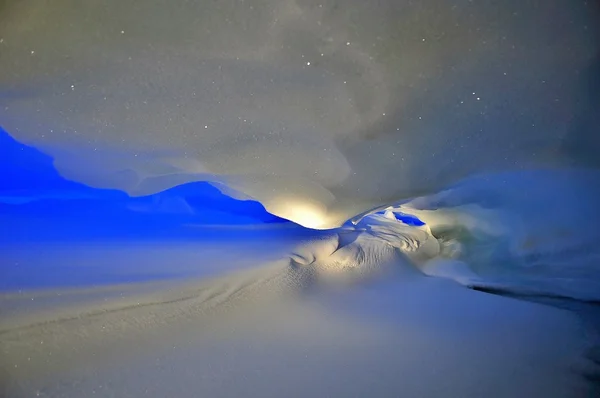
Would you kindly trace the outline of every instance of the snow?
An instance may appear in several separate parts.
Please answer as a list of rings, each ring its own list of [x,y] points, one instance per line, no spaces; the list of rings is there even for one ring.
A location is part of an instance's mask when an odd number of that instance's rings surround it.
[[[428,273],[438,275],[442,273],[468,286],[515,293],[519,295],[558,297],[594,302],[600,301],[600,250],[597,243],[600,239],[600,208],[600,173],[594,170],[568,169],[549,169],[515,173],[490,174],[472,177],[434,195],[419,198],[399,206],[404,211],[409,212],[425,221],[435,235],[441,238],[442,256],[426,266]]]
[[[375,5],[359,0],[308,2],[288,0],[193,2],[183,0],[26,2],[11,0],[0,2],[0,122],[0,171],[0,397],[172,396],[177,397],[259,396],[494,397],[599,397],[598,376],[600,372],[600,202],[597,26],[592,2],[469,2],[381,0]]]
[[[342,228],[326,231],[307,230],[298,226],[274,224],[244,228],[186,227],[177,239],[164,240],[70,241],[36,241],[21,245],[9,242],[3,246],[5,277],[21,288],[5,288],[0,298],[0,351],[4,363],[6,396],[165,396],[343,396],[512,397],[519,396],[576,397],[596,394],[595,385],[587,380],[600,370],[588,356],[600,340],[579,307],[574,311],[467,289],[462,286],[494,288],[499,283],[488,270],[498,263],[466,263],[482,249],[474,244],[466,258],[460,250],[448,251],[444,239],[433,236],[439,232],[466,228],[501,246],[508,228],[497,222],[507,200],[489,209],[465,205],[464,201],[478,201],[468,190],[477,185],[479,198],[487,197],[480,184],[463,183],[462,188],[371,213]],[[518,268],[494,269],[505,276],[498,291],[523,296],[523,281]],[[539,273],[524,286],[542,295],[564,293],[548,274]],[[592,293],[579,283],[575,298]],[[468,245],[470,240],[457,238],[456,245]],[[569,252],[573,261],[580,260],[580,253]],[[520,220],[516,209],[511,224]],[[513,187],[521,175],[512,175]],[[562,181],[573,181],[572,173]],[[554,173],[551,180],[562,183]],[[9,263],[20,265],[10,270]]]
[[[318,259],[310,264],[278,260],[267,263],[242,245],[229,246],[226,262],[221,252],[209,252],[200,241],[196,246],[176,244],[154,248],[154,257],[160,252],[171,258],[175,247],[180,261],[169,263],[171,272],[186,274],[186,278],[165,281],[126,283],[114,286],[89,286],[15,292],[2,296],[1,347],[4,369],[9,373],[6,396],[90,396],[219,396],[365,396],[430,396],[499,397],[518,396],[577,397],[592,391],[582,375],[594,368],[584,357],[590,341],[583,337],[584,327],[575,314],[554,308],[468,290],[452,282],[421,275],[400,251],[388,248],[385,257],[366,254],[362,273],[326,263],[334,234],[296,241],[302,248],[313,247]],[[191,257],[203,252],[199,269],[214,263],[235,266],[211,276],[190,276],[184,253]],[[141,253],[135,245],[106,248],[132,263],[128,266],[135,270]],[[66,259],[56,258],[55,267],[43,271],[56,272]],[[368,253],[369,242],[360,236],[356,240]],[[98,256],[94,251],[88,251],[89,262]]]

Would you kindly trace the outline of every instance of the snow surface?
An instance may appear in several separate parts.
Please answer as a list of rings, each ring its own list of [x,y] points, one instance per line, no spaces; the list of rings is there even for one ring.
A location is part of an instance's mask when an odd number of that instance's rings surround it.
[[[292,261],[276,261],[212,279],[188,279],[174,283],[126,284],[109,288],[103,287],[66,288],[5,294],[2,298],[3,314],[10,314],[11,307],[30,317],[3,316],[0,347],[7,377],[6,396],[100,396],[311,396],[418,396],[513,397],[517,396],[576,397],[592,391],[582,375],[594,368],[583,357],[588,344],[581,323],[574,314],[548,307],[467,290],[451,282],[419,275],[399,251],[377,241],[357,240],[364,247],[372,247],[360,267],[374,267],[378,263],[376,271],[354,273],[341,267],[337,255],[333,264],[323,261],[299,264],[297,253]],[[338,238],[333,234],[300,246],[316,247],[312,255],[322,257]],[[206,252],[203,263],[223,262],[222,254],[211,254],[200,241],[195,247],[178,248],[182,251]],[[238,259],[226,261],[246,269],[248,251],[231,247]],[[120,248],[120,255],[134,262],[139,254],[134,246]],[[173,262],[173,272],[178,272],[179,262]],[[88,252],[90,262],[97,256],[92,251]]]
[[[370,213],[341,228],[328,231],[311,231],[297,226],[273,224],[249,228],[189,227],[178,239],[164,240],[72,241],[5,242],[4,275],[21,287],[5,286],[0,301],[0,349],[3,359],[6,396],[181,396],[293,396],[560,397],[594,396],[599,390],[591,381],[600,371],[595,354],[598,344],[597,311],[585,314],[580,306],[571,311],[531,302],[533,296],[598,301],[597,276],[596,248],[577,251],[588,236],[597,232],[594,225],[563,209],[563,217],[539,217],[525,201],[511,202],[511,189],[518,192],[521,179],[526,180],[532,196],[554,192],[558,205],[572,194],[582,203],[596,204],[595,199],[561,185],[596,181],[598,174],[582,171],[541,171],[531,174],[486,175],[487,186],[476,178],[439,193]],[[554,260],[532,272],[527,256],[533,251]],[[518,300],[463,288],[460,284],[517,296],[531,301]],[[546,215],[553,208],[552,199],[535,207]],[[518,249],[533,236],[545,238]],[[36,284],[36,273],[53,277],[38,278],[49,286]],[[569,253],[566,263],[561,256],[561,250]],[[504,212],[512,205],[509,219]],[[552,235],[553,226],[562,232]],[[531,181],[540,182],[537,191]]]
[[[0,139],[0,397],[168,396],[181,397],[256,396],[271,397],[576,397],[599,396],[600,202],[598,47],[597,5],[593,2],[507,0],[502,2],[277,0],[251,1],[146,0],[142,1],[0,1],[0,124],[9,134]],[[11,151],[17,141],[27,145]]]
[[[387,207],[383,216],[389,219],[395,214],[405,218],[404,212],[416,216],[426,223],[424,228],[439,239],[440,255],[422,265],[421,269],[428,275],[448,277],[468,286],[526,296],[560,297],[600,303],[600,207],[600,173],[594,170],[564,169],[548,169],[514,173],[503,173],[474,176],[436,194]],[[359,226],[375,217],[382,217],[375,213],[357,222],[360,218],[353,220]]]

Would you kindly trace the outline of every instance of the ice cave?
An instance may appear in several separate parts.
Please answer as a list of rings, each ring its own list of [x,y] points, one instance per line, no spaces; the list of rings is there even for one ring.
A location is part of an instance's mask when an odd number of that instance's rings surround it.
[[[600,2],[593,0],[345,0],[0,0],[0,397],[372,397],[559,398],[600,397]]]

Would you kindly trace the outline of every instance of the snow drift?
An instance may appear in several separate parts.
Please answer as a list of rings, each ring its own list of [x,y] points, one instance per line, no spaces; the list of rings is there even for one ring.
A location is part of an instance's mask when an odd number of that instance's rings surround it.
[[[598,372],[598,327],[596,303],[600,300],[600,225],[598,32],[594,2],[536,1],[471,2],[423,1],[218,1],[148,0],[143,2],[58,0],[52,2],[9,0],[0,3],[0,125],[15,139],[29,146],[12,159],[25,166],[53,164],[49,174],[20,179],[0,174],[1,191],[0,278],[0,393],[9,396],[279,396],[594,397]],[[575,303],[570,312],[530,302]],[[529,299],[515,300],[474,290]]]

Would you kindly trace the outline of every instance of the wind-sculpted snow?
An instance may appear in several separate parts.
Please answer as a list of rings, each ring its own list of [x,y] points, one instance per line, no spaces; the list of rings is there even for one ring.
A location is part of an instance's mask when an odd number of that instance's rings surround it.
[[[386,397],[402,390],[412,396],[516,397],[526,391],[528,396],[563,397],[594,396],[598,391],[589,381],[597,377],[597,329],[585,328],[574,314],[552,308],[477,292],[459,286],[535,299],[551,297],[587,301],[599,301],[597,232],[598,174],[587,171],[550,171],[476,176],[435,194],[374,209],[336,229],[314,232],[290,224],[248,230],[206,229],[203,235],[192,234],[186,241],[101,243],[88,244],[76,241],[36,243],[36,251],[12,241],[2,247],[1,268],[8,279],[35,282],[34,275],[53,275],[55,286],[44,289],[26,287],[0,294],[0,352],[10,383],[4,386],[7,396],[147,395],[150,391],[161,396],[235,396],[251,390],[253,394],[276,397],[292,385],[300,396],[321,396],[328,391],[344,397],[358,392]],[[110,281],[112,272],[123,282],[99,285],[98,272]],[[66,284],[65,272],[83,280],[70,289]],[[428,375],[432,368],[437,374],[434,384]],[[520,193],[526,185],[529,193],[525,201]],[[367,375],[378,375],[375,387]],[[506,384],[507,371],[515,382]]]
[[[389,206],[384,212],[388,219],[393,219],[393,212],[412,214],[426,223],[422,229],[427,231],[426,235],[413,233],[407,238],[391,229],[375,235],[385,239],[397,237],[407,246],[435,240],[439,247],[438,252],[428,252],[430,261],[416,263],[428,275],[446,277],[473,288],[526,297],[557,297],[596,302],[600,302],[600,230],[598,222],[600,218],[600,175],[597,171],[581,170],[540,170],[520,173],[508,173],[472,177],[434,195],[418,198],[402,204]],[[378,231],[371,227],[372,223],[386,218],[379,212],[356,221],[356,227],[366,224],[368,230]]]
[[[260,201],[270,212],[312,228],[333,228],[353,216],[376,206],[438,190],[459,179],[479,172],[524,169],[541,165],[598,165],[595,113],[597,102],[595,54],[597,41],[594,2],[543,1],[449,2],[444,0],[410,1],[319,1],[289,0],[196,2],[176,0],[82,2],[78,0],[42,1],[8,0],[0,5],[0,124],[16,138],[53,156],[56,167],[66,178],[97,187],[123,190],[133,195],[147,195],[191,181],[217,181],[225,193]]]
[[[435,239],[436,225],[425,213],[418,215],[429,222],[419,227],[401,222],[412,209],[402,207],[401,213],[396,209],[366,216],[358,225],[283,241],[280,230],[246,231],[247,238],[237,241],[216,239],[152,245],[152,249],[133,242],[119,246],[96,243],[93,247],[71,242],[62,257],[56,242],[17,254],[15,245],[2,248],[5,256],[26,266],[27,256],[41,256],[33,265],[38,272],[61,273],[65,263],[74,262],[72,273],[99,258],[118,264],[122,272],[145,272],[169,264],[170,272],[183,275],[150,282],[81,286],[74,288],[26,289],[0,294],[0,352],[7,382],[3,392],[9,397],[42,396],[80,397],[96,394],[102,396],[235,396],[247,394],[276,397],[293,387],[294,396],[353,395],[395,396],[399,390],[411,396],[445,397],[449,394],[471,398],[517,396],[525,391],[532,396],[563,397],[594,396],[594,387],[584,378],[597,376],[598,366],[583,357],[592,342],[582,339],[582,325],[574,314],[543,306],[472,291],[444,279],[424,277],[420,272],[445,251],[444,239]],[[512,383],[506,383],[506,373],[512,374]]]
[[[285,397],[569,397],[597,396],[599,330],[596,304],[600,299],[599,73],[597,3],[588,1],[304,0],[101,0],[0,0],[0,125],[10,136],[0,136],[0,225],[0,397],[46,396]],[[538,303],[552,301],[572,312]]]

